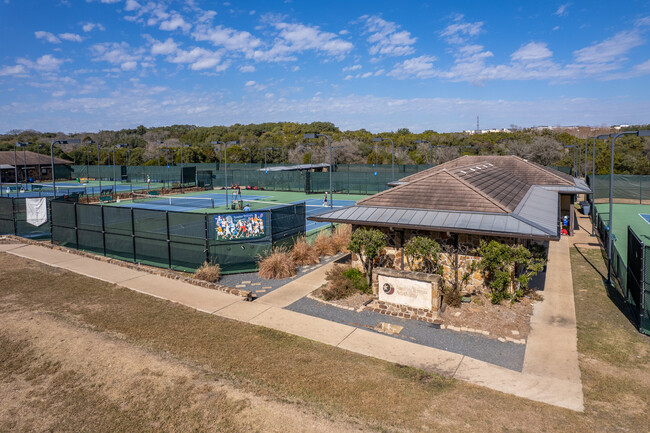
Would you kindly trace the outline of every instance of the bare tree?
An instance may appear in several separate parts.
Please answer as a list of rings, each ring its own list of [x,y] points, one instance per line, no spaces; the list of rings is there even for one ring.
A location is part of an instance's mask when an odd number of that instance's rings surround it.
[[[564,148],[560,142],[548,136],[534,136],[531,141],[517,140],[507,140],[502,143],[507,154],[518,156],[524,159],[543,165],[550,165],[563,157]]]

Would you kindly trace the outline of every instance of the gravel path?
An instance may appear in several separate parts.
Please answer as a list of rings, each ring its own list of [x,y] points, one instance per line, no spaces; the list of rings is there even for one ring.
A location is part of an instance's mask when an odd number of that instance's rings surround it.
[[[284,279],[266,279],[260,278],[257,272],[223,275],[219,281],[219,284],[249,290],[251,290],[255,296],[259,298],[288,283],[293,280],[317,269],[343,256],[343,254],[338,254],[334,256],[321,257],[321,264],[300,267],[296,276]]]
[[[526,345],[507,342],[503,343],[487,337],[441,329],[436,325],[423,322],[392,317],[369,311],[356,312],[335,307],[307,298],[303,298],[285,308],[290,310],[336,322],[372,331],[381,322],[397,325],[404,327],[400,334],[393,337],[439,349],[464,355],[506,368],[517,371],[522,371]]]

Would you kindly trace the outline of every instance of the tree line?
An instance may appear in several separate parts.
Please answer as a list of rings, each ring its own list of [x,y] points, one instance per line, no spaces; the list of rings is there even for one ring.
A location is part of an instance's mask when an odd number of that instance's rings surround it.
[[[51,140],[82,139],[82,144],[55,145],[55,156],[72,161],[76,164],[99,164],[140,165],[177,164],[181,162],[180,146],[183,146],[183,161],[190,163],[210,163],[224,161],[224,143],[233,143],[227,145],[227,161],[233,163],[320,163],[329,161],[329,148],[325,139],[307,140],[303,138],[305,133],[327,134],[332,140],[335,163],[358,164],[391,164],[393,156],[396,164],[437,164],[466,154],[516,155],[543,165],[573,166],[576,151],[583,160],[585,140],[580,134],[564,130],[552,130],[514,129],[509,132],[494,132],[479,134],[453,133],[441,133],[431,130],[414,133],[405,128],[374,134],[364,129],[342,131],[331,122],[296,123],[292,122],[271,122],[258,124],[201,127],[193,125],[174,125],[148,128],[142,125],[132,129],[66,134],[59,132],[40,132],[32,130],[14,130],[0,136],[0,150],[13,150],[15,142],[30,142],[26,150],[49,155]],[[615,172],[621,174],[650,174],[650,141],[643,138],[628,136],[617,140],[615,152]],[[596,167],[599,174],[609,174],[609,142],[596,141]],[[648,125],[631,127],[626,129],[646,129]],[[591,144],[588,150],[590,172],[591,162]],[[604,127],[599,133],[615,132]],[[372,141],[377,138],[384,138],[382,142]]]

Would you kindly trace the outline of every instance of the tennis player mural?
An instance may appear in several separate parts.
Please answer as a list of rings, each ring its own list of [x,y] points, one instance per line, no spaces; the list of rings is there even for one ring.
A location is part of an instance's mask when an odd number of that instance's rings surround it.
[[[225,215],[218,215],[214,216],[215,230],[215,240],[235,240],[259,238],[265,236],[265,214],[254,212],[250,213]]]

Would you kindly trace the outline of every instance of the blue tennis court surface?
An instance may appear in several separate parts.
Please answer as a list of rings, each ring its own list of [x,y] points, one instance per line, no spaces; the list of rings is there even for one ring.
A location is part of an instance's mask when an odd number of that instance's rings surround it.
[[[638,215],[646,221],[646,222],[650,224],[650,214],[640,214]]]
[[[148,189],[147,184],[125,184],[119,183],[116,185],[112,182],[107,182],[100,185],[91,185],[74,182],[67,182],[63,181],[56,183],[57,196],[68,195],[76,193],[86,195],[100,194],[103,191],[107,190],[112,192],[114,188],[118,192],[142,191]],[[53,185],[44,183],[26,184],[20,185],[19,190],[14,184],[10,185],[2,184],[2,196],[13,197],[44,197],[53,196]],[[162,185],[151,182],[150,188],[158,188]]]

